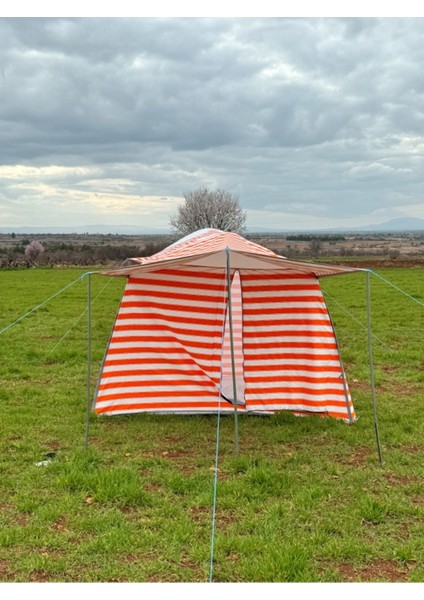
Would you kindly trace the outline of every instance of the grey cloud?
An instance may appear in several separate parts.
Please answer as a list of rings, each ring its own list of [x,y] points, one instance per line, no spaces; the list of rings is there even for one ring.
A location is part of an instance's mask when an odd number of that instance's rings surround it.
[[[424,21],[420,19],[89,19],[51,19],[0,19],[0,164],[61,165],[99,165],[104,179],[129,179],[128,188],[141,194],[176,196],[196,185],[218,185],[239,193],[243,205],[251,210],[266,206],[299,213],[316,205],[316,214],[347,218],[359,212],[365,217],[378,208],[414,204],[422,191],[423,153],[413,151],[414,141],[404,142],[409,137],[422,145],[424,118],[422,66]],[[91,190],[92,180],[80,174],[63,180],[63,184]],[[17,188],[0,186],[7,198],[18,196]],[[368,165],[383,165],[373,170]]]

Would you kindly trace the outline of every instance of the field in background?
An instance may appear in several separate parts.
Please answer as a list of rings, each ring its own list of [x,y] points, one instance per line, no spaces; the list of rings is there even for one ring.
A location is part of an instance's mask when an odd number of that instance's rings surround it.
[[[370,262],[383,266],[410,266],[415,264],[424,265],[424,230],[413,232],[388,232],[308,234],[281,234],[251,233],[248,237],[253,241],[289,258],[298,259],[330,260],[331,262],[360,261]],[[42,245],[44,252],[36,260],[37,264],[47,266],[60,265],[89,266],[93,264],[118,266],[129,257],[150,255],[162,249],[177,239],[169,235],[73,234],[13,234],[0,234],[0,268],[32,266],[25,254],[26,248],[33,239]]]
[[[139,416],[104,418],[90,417],[89,448],[84,450],[87,364],[86,313],[86,279],[80,279],[59,296],[0,335],[0,581],[207,582],[210,570],[213,485],[217,418],[213,416]],[[286,412],[267,418],[242,415],[239,421],[240,455],[233,455],[233,418],[221,419],[213,580],[220,582],[263,581],[322,582],[376,581],[419,582],[424,581],[424,426],[422,416],[424,369],[423,308],[377,278],[372,276],[372,305],[377,403],[384,467],[378,463],[369,387],[366,323],[365,275],[361,273],[321,280],[338,336],[358,421],[352,425],[318,417],[297,418]],[[85,270],[69,269],[1,270],[0,275],[0,330],[80,277]],[[92,276],[92,390],[95,382],[122,292],[123,281]],[[377,272],[423,303],[424,299],[424,268],[384,269]],[[40,466],[49,452],[54,454],[50,463]]]

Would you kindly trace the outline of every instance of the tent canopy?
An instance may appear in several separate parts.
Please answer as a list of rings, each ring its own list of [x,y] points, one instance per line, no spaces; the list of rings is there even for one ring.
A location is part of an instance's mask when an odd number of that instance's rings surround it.
[[[254,271],[273,271],[281,273],[300,273],[312,275],[318,277],[350,273],[362,270],[354,268],[317,264],[306,262],[289,260],[262,246],[246,239],[235,233],[221,231],[214,229],[203,229],[185,237],[161,251],[149,257],[132,258],[133,266],[100,272],[105,275],[113,276],[136,277],[143,272],[159,266],[168,267],[188,267],[212,270],[225,270],[227,263],[227,254],[230,254],[230,269]]]

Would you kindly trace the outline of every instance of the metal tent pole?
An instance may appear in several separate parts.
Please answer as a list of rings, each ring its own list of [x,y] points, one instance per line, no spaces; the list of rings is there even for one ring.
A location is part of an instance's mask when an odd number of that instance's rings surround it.
[[[89,424],[90,413],[91,377],[91,280],[90,273],[88,273],[87,278],[87,396],[86,417],[85,440],[85,448],[89,447],[88,446]]]
[[[370,375],[371,393],[374,421],[374,426],[376,438],[378,452],[380,464],[383,465],[382,453],[379,434],[376,404],[375,395],[374,372],[373,362],[372,345],[371,322],[371,307],[370,284],[370,270],[366,271],[367,293],[367,313],[368,335],[368,347],[369,361]]]
[[[237,397],[237,388],[235,364],[234,339],[233,332],[232,309],[231,287],[230,266],[230,254],[228,246],[226,250],[227,260],[227,278],[228,300],[228,313],[229,319],[230,341],[231,357],[232,371],[233,391],[234,413],[235,437],[235,454],[239,455],[238,429],[238,420]]]

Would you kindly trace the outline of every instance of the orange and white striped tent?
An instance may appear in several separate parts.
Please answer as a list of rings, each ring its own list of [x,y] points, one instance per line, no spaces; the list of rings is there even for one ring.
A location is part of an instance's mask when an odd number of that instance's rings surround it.
[[[270,413],[287,409],[300,414],[315,413],[353,421],[355,417],[333,327],[319,283],[319,277],[353,272],[357,269],[314,264],[289,260],[234,233],[205,228],[186,237],[153,256],[132,259],[132,266],[101,273],[106,275],[127,277],[127,282],[104,360],[94,400],[94,411],[98,414],[117,414],[143,412],[168,413],[205,413],[234,411],[234,402],[241,412]]]

